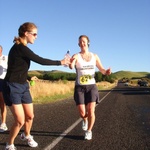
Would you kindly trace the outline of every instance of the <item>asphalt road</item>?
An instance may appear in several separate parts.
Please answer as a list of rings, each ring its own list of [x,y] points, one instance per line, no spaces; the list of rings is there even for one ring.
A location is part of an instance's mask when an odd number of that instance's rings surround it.
[[[100,91],[101,102],[96,107],[96,121],[93,130],[93,139],[89,141],[84,140],[84,133],[81,128],[81,120],[78,113],[74,102],[72,98],[44,105],[34,105],[35,113],[35,117],[31,133],[39,144],[39,148],[32,148],[28,147],[27,143],[20,140],[20,135],[16,138],[15,143],[18,150],[51,150],[49,149],[58,150],[150,150],[150,88],[140,87],[127,87],[120,83],[117,87],[110,91]],[[6,143],[9,131],[4,133],[0,133],[0,149],[4,149],[5,143]],[[10,129],[13,119],[12,114],[8,111],[7,124]]]

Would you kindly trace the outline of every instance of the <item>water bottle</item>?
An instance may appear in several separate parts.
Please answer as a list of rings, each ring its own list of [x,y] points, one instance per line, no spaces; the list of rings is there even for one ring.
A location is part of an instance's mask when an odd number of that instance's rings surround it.
[[[65,55],[65,58],[68,60],[70,60],[71,56],[70,55],[70,51],[69,49]],[[66,67],[68,67],[68,64],[63,65]]]

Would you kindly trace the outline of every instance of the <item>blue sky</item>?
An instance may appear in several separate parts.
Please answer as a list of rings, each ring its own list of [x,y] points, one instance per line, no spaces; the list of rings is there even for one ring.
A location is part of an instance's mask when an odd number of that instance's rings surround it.
[[[150,72],[150,67],[149,63],[150,55],[150,0],[79,0],[40,0],[34,1],[28,0],[24,1],[16,0],[13,1],[9,0],[0,0],[0,43],[3,47],[3,54],[7,55],[13,43],[14,36],[18,36],[18,29],[21,24],[25,22],[34,22],[38,27],[38,37],[33,45],[29,44],[28,47],[32,49],[34,52],[43,57],[58,60],[62,60],[67,50],[70,49],[71,55],[80,51],[78,44],[78,37],[83,34],[87,35],[90,39],[90,45],[89,50],[97,54],[100,58],[104,67],[106,68],[111,67],[113,73],[121,70],[139,72],[143,71]],[[30,70],[59,70],[71,72],[75,71],[62,66],[42,66],[33,62],[31,64]]]

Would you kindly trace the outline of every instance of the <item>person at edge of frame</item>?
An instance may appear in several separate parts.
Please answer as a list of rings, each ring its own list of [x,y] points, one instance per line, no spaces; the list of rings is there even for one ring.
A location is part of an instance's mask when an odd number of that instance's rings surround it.
[[[0,131],[0,132],[4,132],[8,130],[6,123],[7,109],[6,105],[5,105],[2,91],[3,83],[5,75],[6,75],[7,69],[8,56],[4,55],[3,54],[3,48],[0,44],[0,102],[1,116]]]

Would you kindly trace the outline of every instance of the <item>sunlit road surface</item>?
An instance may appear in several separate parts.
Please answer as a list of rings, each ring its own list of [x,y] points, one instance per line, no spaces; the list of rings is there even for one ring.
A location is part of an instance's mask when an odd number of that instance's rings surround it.
[[[30,148],[27,143],[20,140],[20,135],[18,135],[15,141],[15,145],[18,150],[28,150],[32,149],[41,150],[51,150],[49,149],[58,150],[150,150],[150,88],[140,87],[126,87],[121,82],[118,86],[111,90],[105,91],[100,91],[100,103],[96,107],[96,121],[93,130],[93,139],[89,141],[84,140],[84,132],[81,128],[81,121],[73,99],[72,98],[44,105],[34,105],[35,111],[35,117],[31,133],[39,144],[38,148]],[[3,149],[7,140],[9,131],[0,134],[0,149]],[[8,111],[7,123],[9,128],[10,128],[13,121],[10,111]],[[22,129],[20,133],[24,130]]]

